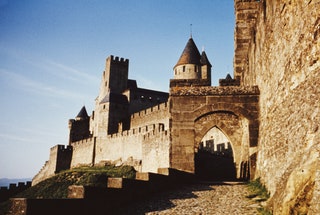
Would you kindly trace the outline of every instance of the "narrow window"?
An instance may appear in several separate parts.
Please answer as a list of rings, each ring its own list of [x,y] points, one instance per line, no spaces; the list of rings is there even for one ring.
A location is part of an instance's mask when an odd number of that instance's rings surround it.
[[[183,72],[185,72],[185,66],[183,66]]]

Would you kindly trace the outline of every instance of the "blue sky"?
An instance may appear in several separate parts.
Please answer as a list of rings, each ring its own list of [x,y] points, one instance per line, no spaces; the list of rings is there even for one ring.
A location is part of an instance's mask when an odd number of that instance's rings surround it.
[[[0,177],[15,178],[33,177],[49,157],[49,149],[55,144],[68,144],[68,119],[75,117],[84,104],[90,114],[94,107],[94,100],[98,93],[101,75],[105,65],[105,60],[110,54],[129,59],[129,78],[137,80],[138,87],[169,92],[169,79],[173,78],[173,67],[178,60],[190,36],[190,24],[192,24],[192,36],[200,51],[204,48],[213,67],[212,75],[213,85],[218,85],[218,78],[224,78],[228,72],[232,75],[234,18],[233,0],[108,0],[0,0],[0,92],[2,120],[0,122]]]

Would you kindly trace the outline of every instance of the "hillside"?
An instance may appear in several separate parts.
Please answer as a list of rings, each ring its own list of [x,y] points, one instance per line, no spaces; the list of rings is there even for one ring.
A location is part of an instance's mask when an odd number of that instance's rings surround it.
[[[103,167],[83,167],[65,171],[61,172],[50,178],[45,180],[34,186],[16,195],[16,197],[23,198],[35,198],[54,199],[67,198],[68,186],[73,185],[79,185],[101,187],[106,187],[107,183],[107,177],[115,177],[134,178],[136,172],[133,167],[129,166],[122,166],[118,167],[112,166],[107,166]],[[5,214],[8,209],[9,205],[9,201],[0,204],[0,215]]]

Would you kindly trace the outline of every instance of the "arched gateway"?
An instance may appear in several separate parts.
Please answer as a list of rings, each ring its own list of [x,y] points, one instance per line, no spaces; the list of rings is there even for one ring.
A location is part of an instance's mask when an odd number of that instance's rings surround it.
[[[203,137],[211,128],[216,127],[220,129],[229,139],[233,150],[233,156],[237,174],[237,178],[247,179],[253,176],[255,168],[255,162],[259,123],[258,118],[258,108],[259,92],[256,87],[243,87],[237,86],[219,87],[197,86],[176,86],[171,88],[170,94],[171,128],[171,142],[170,167],[190,172],[195,172],[195,154]]]
[[[192,38],[190,38],[177,63],[174,68],[174,79],[170,80],[170,97],[169,95],[170,109],[171,146],[170,153],[170,167],[177,169],[194,173],[196,171],[195,158],[198,152],[201,141],[208,131],[214,127],[218,129],[227,136],[230,141],[230,145],[233,150],[234,165],[236,170],[236,177],[244,179],[253,178],[254,176],[259,123],[258,118],[258,113],[259,91],[257,87],[253,87],[239,86],[239,82],[228,75],[226,79],[221,79],[219,87],[211,87],[211,65],[204,51],[200,54]]]

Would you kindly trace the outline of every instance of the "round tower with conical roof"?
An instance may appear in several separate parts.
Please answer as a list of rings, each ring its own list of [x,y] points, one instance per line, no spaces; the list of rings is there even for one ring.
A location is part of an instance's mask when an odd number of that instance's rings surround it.
[[[190,37],[177,63],[174,67],[174,79],[201,79],[201,65],[200,61],[201,57],[198,49],[192,38]]]
[[[192,37],[190,37],[178,61],[174,67],[174,79],[170,81],[170,87],[179,85],[186,86],[192,85],[203,86],[211,86],[211,65],[209,61],[205,52],[200,53]]]

